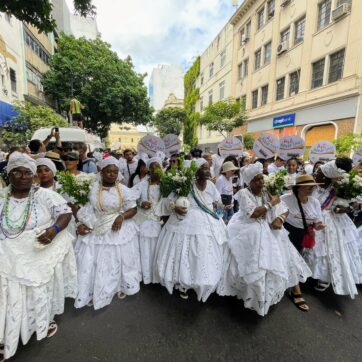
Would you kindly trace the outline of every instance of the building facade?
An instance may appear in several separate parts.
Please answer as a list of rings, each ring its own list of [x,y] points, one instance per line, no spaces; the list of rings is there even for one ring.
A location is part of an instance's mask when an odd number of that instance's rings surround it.
[[[248,125],[240,129],[233,130],[235,135],[249,133],[257,135],[263,132],[273,133],[278,136],[297,134],[302,135],[308,147],[319,140],[334,140],[336,137],[350,133],[361,133],[362,119],[361,97],[362,93],[362,52],[362,33],[360,29],[362,22],[362,0],[245,0],[230,20],[234,34],[233,39],[232,94],[236,99],[244,98],[248,113]]]
[[[163,109],[172,108],[178,108],[182,109],[184,108],[184,104],[183,99],[180,99],[176,97],[172,92],[168,97],[164,104]]]
[[[183,72],[181,67],[177,65],[161,65],[158,67],[153,69],[150,79],[149,84],[149,95],[152,107],[154,108],[156,112],[160,111],[163,108],[166,101],[171,93],[175,95],[179,99],[183,99],[184,95],[183,76]]]
[[[23,100],[24,88],[24,70],[23,59],[22,36],[22,24],[14,17],[5,13],[0,13],[0,127],[8,121],[15,115],[12,105],[14,102]]]
[[[107,144],[111,149],[116,150],[120,150],[124,151],[126,149],[130,149],[137,150],[137,146],[141,138],[150,133],[145,126],[136,126],[129,124],[122,124],[112,123],[107,139]]]

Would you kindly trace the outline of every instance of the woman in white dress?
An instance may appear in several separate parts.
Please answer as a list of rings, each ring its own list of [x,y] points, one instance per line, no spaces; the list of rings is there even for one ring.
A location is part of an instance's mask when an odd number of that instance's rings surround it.
[[[315,230],[322,230],[325,226],[323,223],[323,219],[320,206],[319,201],[312,196],[314,188],[318,185],[312,175],[301,175],[296,178],[295,184],[292,188],[293,192],[282,196],[281,199],[288,209],[289,213],[284,226],[289,233],[289,239],[299,253],[302,253],[306,241],[311,242],[313,238],[312,235]],[[309,308],[302,295],[299,285],[291,290],[290,297],[293,303],[300,309],[308,312]]]
[[[53,336],[57,330],[57,325],[53,320],[54,316],[63,313],[65,296],[75,298],[77,278],[75,257],[72,245],[72,236],[65,230],[71,218],[71,211],[62,197],[53,191],[33,186],[33,178],[36,173],[36,165],[34,160],[25,154],[15,152],[10,156],[7,170],[10,180],[10,186],[1,191],[0,200],[0,354],[0,360],[7,359],[15,354],[20,337],[24,345],[35,332],[38,340]]]
[[[110,304],[116,293],[121,300],[127,295],[136,294],[140,288],[139,284],[141,279],[138,228],[133,219],[137,212],[136,203],[137,196],[131,190],[117,181],[119,170],[119,161],[112,156],[103,160],[100,165],[101,171],[101,179],[95,182],[89,196],[89,203],[78,211],[77,216],[79,221],[78,228],[79,238],[77,244],[76,251],[78,270],[78,292],[74,307],[79,308],[93,304],[96,310],[104,307]]]
[[[263,165],[258,162],[248,166],[244,170],[244,179],[248,187],[240,191],[240,211],[234,215],[228,225],[229,245],[231,252],[231,259],[219,294],[236,296],[243,301],[245,307],[256,311],[259,315],[263,316],[267,314],[271,306],[279,302],[288,288],[295,287],[300,281],[304,281],[310,276],[311,272],[301,256],[289,241],[287,234],[283,226],[289,210],[281,203],[278,196],[270,196],[264,189]]]
[[[147,167],[149,170],[149,178],[136,186],[139,191],[140,195],[137,201],[138,205],[138,211],[135,219],[140,228],[140,252],[142,275],[144,284],[157,283],[158,281],[154,279],[153,271],[154,255],[157,242],[161,229],[160,217],[155,214],[156,207],[160,199],[160,177],[157,171],[161,169],[162,161],[160,158],[155,157],[147,160]]]
[[[158,216],[170,216],[160,234],[156,248],[154,267],[155,278],[172,294],[174,288],[180,290],[182,298],[188,299],[187,290],[192,289],[196,292],[198,300],[205,302],[212,293],[217,289],[224,269],[225,259],[224,254],[227,249],[227,241],[226,226],[220,217],[213,212],[214,203],[221,203],[221,198],[215,186],[210,180],[210,167],[205,159],[200,158],[194,161],[199,168],[196,174],[196,180],[188,197],[189,207],[173,206],[176,197],[173,193],[167,198],[162,199],[158,206],[157,212]]]
[[[40,187],[56,191],[56,186],[57,188],[55,177],[57,171],[54,162],[49,159],[45,158],[38,158],[37,160],[36,158],[37,174],[38,178]]]
[[[347,158],[337,158],[337,159],[326,163],[320,167],[315,176],[317,182],[321,183],[321,186],[315,190],[313,196],[318,199],[321,205],[325,229],[316,233],[316,246],[312,249],[308,249],[304,251],[304,256],[306,261],[312,270],[314,279],[318,280],[318,285],[314,288],[320,291],[324,291],[332,284],[335,294],[342,295],[350,295],[353,299],[358,293],[356,284],[362,284],[362,265],[358,248],[358,231],[347,213],[351,212],[351,208],[342,206],[343,202],[336,197],[336,192],[332,181],[341,178],[344,174],[352,169],[352,161]]]

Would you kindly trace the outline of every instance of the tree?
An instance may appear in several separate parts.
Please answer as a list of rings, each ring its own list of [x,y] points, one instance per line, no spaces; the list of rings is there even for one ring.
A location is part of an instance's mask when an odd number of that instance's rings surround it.
[[[147,90],[143,82],[145,76],[136,73],[130,57],[123,61],[110,49],[110,45],[99,39],[93,40],[88,40],[84,38],[76,39],[72,36],[62,35],[58,41],[57,51],[52,58],[50,64],[50,70],[44,76],[42,81],[45,92],[57,100],[61,110],[69,111],[69,96],[73,93],[85,107],[82,112],[86,119],[86,127],[91,129],[102,137],[106,136],[112,122],[120,123],[147,124],[152,120],[152,112],[147,95]]]
[[[354,134],[351,133],[340,137],[333,141],[333,143],[336,147],[336,152],[338,156],[350,156],[351,152],[356,151],[361,145],[362,147],[362,135]]]
[[[250,150],[253,149],[254,142],[255,140],[253,136],[249,134],[245,134],[243,137],[243,140],[244,146],[246,150]]]
[[[155,117],[153,124],[157,129],[161,137],[163,137],[168,134],[173,134],[180,135],[181,131],[186,118],[186,114],[185,110],[179,108],[173,107],[171,108],[167,108],[160,111]]]
[[[6,123],[0,132],[0,136],[3,142],[4,143],[9,146],[19,145],[23,145],[27,144],[34,132],[42,127],[51,127],[56,126],[63,127],[67,127],[68,124],[66,120],[58,114],[51,108],[47,106],[42,106],[34,105],[28,102],[23,103],[18,103],[14,105],[14,108],[18,114],[10,121]]]
[[[246,116],[245,107],[242,103],[231,98],[224,101],[219,101],[206,107],[205,111],[201,117],[200,122],[205,125],[208,130],[213,130],[218,132],[225,137],[235,128],[242,126],[245,122],[247,118]]]
[[[52,8],[53,6],[51,0],[2,0],[0,3],[0,12],[6,12],[11,14],[20,20],[27,22],[35,26],[42,32],[51,32],[55,30],[56,26],[55,20],[52,16]],[[92,0],[74,0],[74,7],[76,12],[82,16],[88,16],[86,15],[94,16],[96,13],[96,9],[94,5],[92,5]]]

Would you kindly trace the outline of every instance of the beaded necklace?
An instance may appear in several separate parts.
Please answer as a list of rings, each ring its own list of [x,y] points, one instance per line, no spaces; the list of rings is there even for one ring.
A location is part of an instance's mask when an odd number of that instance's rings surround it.
[[[6,193],[4,205],[1,212],[0,219],[0,228],[5,237],[10,239],[14,239],[23,233],[30,219],[31,213],[33,207],[34,197],[34,191],[33,187],[30,189],[27,202],[24,210],[19,218],[20,222],[18,223],[10,220],[10,208],[9,208],[11,192],[11,188],[10,186],[8,192]]]
[[[103,191],[103,187],[102,182],[99,182],[99,186],[97,192],[97,206],[100,211],[104,212],[107,210],[104,208],[103,199],[103,194],[102,196]],[[120,183],[116,182],[115,186],[114,186],[117,192],[118,196],[118,208],[116,209],[120,210],[122,206],[122,195],[119,184]]]

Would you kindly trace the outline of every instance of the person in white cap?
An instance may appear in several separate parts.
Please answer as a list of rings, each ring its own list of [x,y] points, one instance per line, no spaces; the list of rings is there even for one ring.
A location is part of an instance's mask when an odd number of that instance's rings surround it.
[[[77,286],[76,264],[72,243],[72,236],[65,230],[71,218],[71,211],[66,202],[60,195],[50,190],[42,188],[36,188],[33,184],[33,179],[36,172],[36,163],[32,158],[25,154],[15,151],[9,158],[7,169],[10,185],[0,196],[0,350],[0,360],[8,359],[15,354],[20,337],[23,344],[27,343],[35,332],[38,340],[48,337],[52,337],[57,331],[58,327],[53,319],[55,315],[62,314],[64,310],[64,302],[66,297],[75,298]]]
[[[53,161],[47,158],[38,158],[36,161],[38,180],[39,178],[39,185],[44,188],[51,189],[56,192],[56,183],[55,178],[57,170],[55,165]]]
[[[343,178],[352,168],[352,161],[348,158],[337,158],[336,160],[330,161],[320,167],[316,174],[316,181],[322,184],[314,191],[313,196],[318,199],[321,205],[323,217],[323,221],[326,226],[324,230],[316,232],[316,246],[312,249],[308,249],[304,251],[304,255],[305,259],[312,270],[314,279],[318,280],[318,284],[314,288],[319,291],[325,291],[332,284],[335,294],[342,295],[349,295],[353,299],[358,293],[356,284],[362,284],[362,264],[358,248],[358,241],[359,237],[357,229],[347,214],[352,211],[352,206],[344,205],[346,201],[349,203],[350,200],[341,200],[336,196],[336,192],[333,181]]]
[[[230,264],[225,274],[222,285],[219,289],[219,295],[231,295],[243,300],[245,307],[256,311],[259,315],[263,316],[267,314],[271,306],[279,302],[287,289],[296,285],[301,281],[305,281],[311,274],[307,265],[290,242],[287,234],[283,227],[288,211],[277,196],[271,197],[264,189],[263,165],[258,162],[245,167],[244,172],[244,180],[248,187],[240,191],[240,210],[233,216],[228,225],[229,245],[231,252]]]
[[[119,176],[119,161],[113,157],[109,157],[101,161],[101,167],[100,180],[95,182],[89,195],[89,203],[78,211],[77,215],[78,221],[77,225],[79,236],[76,249],[77,263],[79,271],[78,276],[78,291],[75,303],[76,308],[93,305],[96,310],[109,305],[116,294],[120,300],[127,295],[134,295],[139,291],[141,276],[138,232],[138,228],[133,219],[137,212],[136,195],[132,190],[121,184],[117,180]]]
[[[234,205],[233,194],[233,177],[235,176],[235,172],[240,169],[234,165],[232,161],[226,161],[222,166],[221,171],[221,175],[217,179],[215,185],[217,189],[221,196],[222,202],[224,206],[223,220],[227,224],[233,215],[234,213],[233,209]]]
[[[157,283],[158,281],[154,278],[153,271],[153,267],[155,250],[158,238],[161,231],[161,221],[159,216],[157,216],[155,211],[158,203],[161,197],[160,190],[160,176],[159,172],[162,166],[162,158],[154,157],[147,161],[147,167],[149,170],[149,177],[134,187],[134,190],[139,190],[139,196],[137,201],[138,207],[138,211],[135,219],[140,229],[140,252],[142,275],[144,284]]]
[[[184,299],[188,298],[187,291],[191,289],[196,292],[198,300],[205,302],[208,298],[218,287],[225,265],[225,254],[227,250],[227,237],[225,224],[214,211],[214,204],[221,203],[220,195],[215,186],[210,180],[210,168],[208,162],[201,157],[191,162],[196,162],[198,169],[196,175],[196,180],[188,197],[176,200],[176,196],[173,192],[168,198],[162,198],[156,213],[160,216],[169,216],[168,220],[162,229],[157,243],[155,256],[154,269],[155,276],[171,295],[174,288],[180,290],[180,296]]]

